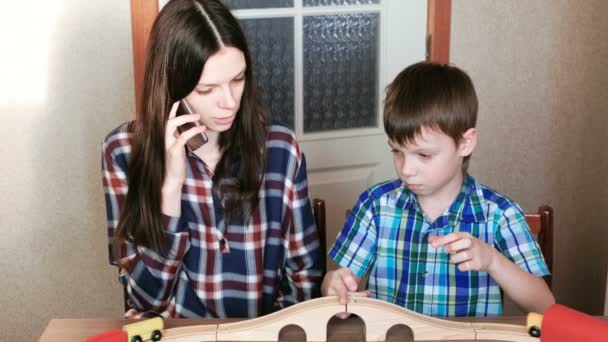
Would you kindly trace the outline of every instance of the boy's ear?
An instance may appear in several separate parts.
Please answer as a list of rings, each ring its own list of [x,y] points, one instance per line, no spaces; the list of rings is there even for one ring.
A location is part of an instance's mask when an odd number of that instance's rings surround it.
[[[476,146],[477,140],[477,132],[476,128],[470,128],[463,134],[460,142],[458,148],[460,156],[465,157],[471,155]]]

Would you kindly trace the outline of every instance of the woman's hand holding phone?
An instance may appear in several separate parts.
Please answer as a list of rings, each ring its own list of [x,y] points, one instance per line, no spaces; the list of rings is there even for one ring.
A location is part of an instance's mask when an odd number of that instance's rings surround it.
[[[175,102],[172,107],[165,128],[165,170],[164,181],[162,189],[162,210],[164,214],[171,216],[179,216],[181,213],[181,192],[185,179],[185,168],[186,160],[185,147],[188,141],[194,136],[204,134],[206,126],[194,124],[200,120],[200,115],[196,114],[185,114],[177,116],[179,102]],[[188,123],[192,124],[195,126],[179,132],[178,127]]]
[[[188,140],[186,145],[191,151],[195,151],[198,149],[208,141],[207,135],[203,132],[203,133],[195,135]],[[194,113],[187,101],[184,99],[182,99],[177,111],[176,116],[187,114],[194,114]],[[182,125],[178,126],[178,130],[180,133],[190,129],[195,126],[201,125],[201,121],[197,121],[193,122],[188,122]]]

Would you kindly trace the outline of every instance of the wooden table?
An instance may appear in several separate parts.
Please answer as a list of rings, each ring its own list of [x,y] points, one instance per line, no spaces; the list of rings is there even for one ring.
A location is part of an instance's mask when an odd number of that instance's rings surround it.
[[[39,342],[84,342],[87,337],[120,327],[131,322],[123,319],[52,319],[41,336]],[[353,342],[364,342],[364,334],[362,330],[362,324],[358,321],[356,317],[351,317],[345,320],[341,320],[336,318],[330,320],[329,325],[328,342],[335,342],[344,341]],[[239,321],[239,319],[165,319],[165,328],[169,328],[205,324],[219,324]],[[499,323],[521,325],[525,325],[525,317],[520,317],[467,318],[454,318],[449,320],[464,322],[474,322]],[[286,341],[303,341],[300,336],[287,336]]]

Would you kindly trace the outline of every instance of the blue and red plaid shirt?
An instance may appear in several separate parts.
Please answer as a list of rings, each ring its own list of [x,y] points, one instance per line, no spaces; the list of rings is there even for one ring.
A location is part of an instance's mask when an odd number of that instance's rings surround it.
[[[265,171],[259,195],[260,201],[248,222],[224,222],[222,203],[212,192],[212,174],[201,159],[187,151],[186,179],[182,192],[180,217],[163,216],[163,221],[166,228],[166,242],[170,247],[166,257],[127,241],[122,245],[120,258],[114,260],[110,252],[110,263],[119,266],[119,279],[126,287],[130,300],[135,306],[124,315],[132,319],[157,313],[164,317],[257,317],[301,301],[319,296],[322,257],[318,237],[308,196],[305,159],[291,130],[274,124],[269,130],[266,145],[267,150]],[[125,123],[114,130],[106,137],[103,147],[102,166],[108,226],[109,249],[116,230],[120,211],[128,190],[127,171],[132,141],[133,123]]]

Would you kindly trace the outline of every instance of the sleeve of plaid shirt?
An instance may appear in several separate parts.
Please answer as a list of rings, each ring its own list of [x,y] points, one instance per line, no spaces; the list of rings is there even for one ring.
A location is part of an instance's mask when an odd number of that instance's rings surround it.
[[[119,266],[119,276],[122,283],[126,284],[130,300],[133,301],[138,311],[143,312],[147,311],[162,312],[167,307],[172,294],[174,283],[184,255],[189,247],[189,237],[187,232],[181,232],[178,226],[179,218],[163,216],[163,223],[166,227],[165,242],[168,252],[165,258],[154,251],[141,247],[136,247],[132,242],[124,242],[119,249],[119,255],[116,259],[112,257],[112,240],[115,234],[119,218],[120,209],[126,197],[128,188],[126,171],[127,167],[127,156],[131,150],[130,133],[123,131],[111,133],[106,140],[103,147],[102,165],[103,181],[107,214],[110,262],[115,265]]]
[[[306,163],[303,153],[299,153],[299,162],[295,172],[293,190],[288,192],[288,196],[291,200],[289,207],[291,218],[287,239],[285,270],[285,288],[278,299],[280,307],[285,307],[320,295],[321,269],[321,260],[323,256],[320,250],[318,235],[308,195]],[[296,150],[299,150],[296,143]]]
[[[523,211],[515,204],[506,208],[500,213],[501,217],[497,221],[499,225],[495,238],[496,247],[502,254],[524,270],[538,277],[549,275],[550,273],[538,245],[534,239],[532,234],[526,222]]]
[[[377,245],[376,212],[376,208],[372,197],[369,191],[365,191],[360,196],[358,201],[352,210],[346,222],[328,255],[341,266],[349,268],[353,273],[359,277],[363,277],[372,266],[375,261]]]

